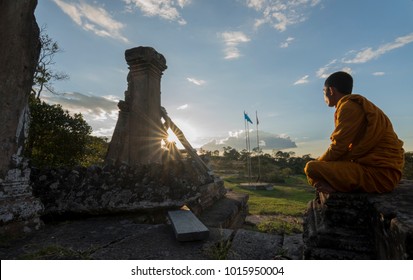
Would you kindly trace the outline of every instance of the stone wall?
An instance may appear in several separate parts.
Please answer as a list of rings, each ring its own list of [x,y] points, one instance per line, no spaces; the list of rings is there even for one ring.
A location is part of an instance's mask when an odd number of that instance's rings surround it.
[[[305,251],[304,258],[309,259],[413,259],[413,183],[404,181],[392,193],[384,194],[350,193],[335,193],[328,195],[320,195],[320,199],[310,201],[304,220],[304,237]]]
[[[30,170],[27,165],[27,161],[24,159],[20,166],[9,170],[4,179],[0,179],[0,235],[13,235],[30,232],[38,229],[42,226],[42,222],[40,219],[40,214],[43,210],[43,206],[39,199],[35,198],[32,193],[32,189],[30,185]]]
[[[166,164],[152,164],[133,167],[126,165],[115,166],[109,165],[102,168],[97,166],[86,168],[80,167],[73,169],[59,168],[61,169],[33,170],[32,177],[34,195],[40,198],[45,207],[44,214],[46,218],[58,219],[62,216],[85,215],[98,215],[128,213],[147,213],[153,220],[157,219],[157,214],[164,216],[165,211],[179,208],[186,204],[196,215],[209,207],[217,200],[222,198],[225,194],[225,189],[222,181],[214,177],[199,173],[191,161],[177,161]]]

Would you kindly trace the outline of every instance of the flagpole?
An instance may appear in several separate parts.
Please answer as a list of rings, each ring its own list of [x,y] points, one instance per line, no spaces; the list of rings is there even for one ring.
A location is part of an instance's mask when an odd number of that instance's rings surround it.
[[[248,183],[252,184],[251,183],[251,149],[250,132],[250,126],[248,122],[247,123],[247,127],[248,143]]]
[[[260,153],[259,136],[259,131],[258,127],[259,123],[257,111],[256,112],[256,119],[257,135],[257,140],[258,156],[258,175],[257,182],[259,182],[260,178]]]
[[[246,116],[245,110],[244,112],[244,122],[245,130],[246,148],[247,152],[248,151],[248,147],[247,132],[247,120],[245,116]]]
[[[247,173],[249,169],[248,164],[248,144],[247,129],[247,120],[245,116],[246,116],[246,112],[244,110],[244,120],[245,132],[246,148],[247,154],[246,161]]]
[[[245,128],[246,144],[247,156],[246,160],[248,176],[249,180],[249,185],[251,182],[251,168],[250,151],[250,147],[249,130],[249,126],[248,122],[251,121],[244,110],[244,120]]]

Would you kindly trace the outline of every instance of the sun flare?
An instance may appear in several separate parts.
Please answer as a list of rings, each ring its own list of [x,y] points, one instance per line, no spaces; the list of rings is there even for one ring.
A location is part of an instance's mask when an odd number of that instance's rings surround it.
[[[167,131],[168,136],[167,137],[167,141],[170,142],[180,143],[179,139],[177,137],[171,129],[170,127]]]

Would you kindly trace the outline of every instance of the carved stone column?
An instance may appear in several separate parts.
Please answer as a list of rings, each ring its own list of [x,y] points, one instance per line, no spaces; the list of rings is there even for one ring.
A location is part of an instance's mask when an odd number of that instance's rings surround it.
[[[28,127],[28,98],[31,90],[34,73],[40,50],[39,29],[34,16],[34,11],[38,0],[30,0],[8,1],[0,0],[0,113],[0,234],[15,234],[21,232],[27,232],[41,225],[39,214],[43,207],[39,200],[32,195],[32,189],[30,185],[30,169],[23,155],[23,149]]]
[[[127,78],[128,84],[128,88],[125,94],[125,101],[120,101],[118,105],[120,109],[119,116],[111,142],[108,151],[106,159],[107,163],[125,163],[131,165],[140,164],[157,163],[161,163],[161,141],[165,132],[164,132],[161,121],[161,78],[163,71],[167,68],[165,58],[151,47],[137,47],[125,51],[125,57],[130,71]]]

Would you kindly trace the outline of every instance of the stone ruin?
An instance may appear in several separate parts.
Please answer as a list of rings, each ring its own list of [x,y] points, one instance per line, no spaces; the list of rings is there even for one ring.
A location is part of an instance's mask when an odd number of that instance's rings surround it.
[[[130,71],[127,77],[128,85],[124,101],[119,102],[119,117],[108,149],[105,167],[93,166],[87,168],[40,170],[34,170],[32,176],[34,195],[40,197],[45,207],[43,217],[51,219],[66,217],[130,213],[139,214],[148,222],[161,222],[166,216],[166,211],[180,208],[185,205],[198,215],[218,200],[224,197],[226,192],[222,180],[214,176],[212,172],[200,158],[187,140],[182,132],[171,119],[161,104],[161,96],[160,89],[162,72],[167,68],[165,58],[151,47],[139,47],[126,50],[125,55]],[[168,141],[167,129],[172,130],[185,148],[184,152],[180,151],[175,144]]]
[[[34,73],[40,51],[39,30],[34,15],[34,11],[37,4],[37,0],[23,0],[19,1],[0,1],[0,32],[1,36],[0,45],[0,124],[0,235],[31,231],[40,228],[41,224],[39,217],[43,207],[39,199],[33,196],[30,184],[30,177],[31,171],[26,160],[23,156],[23,148],[28,126],[28,98],[31,90]]]
[[[125,92],[125,100],[119,102],[118,106],[120,110],[118,119],[109,148],[106,161],[110,163],[123,163],[131,165],[137,164],[156,163],[161,163],[162,150],[161,149],[161,140],[166,138],[167,134],[161,122],[161,78],[163,71],[167,69],[165,57],[149,47],[140,47],[131,49],[125,51],[125,57],[130,70],[127,78],[128,88]]]

